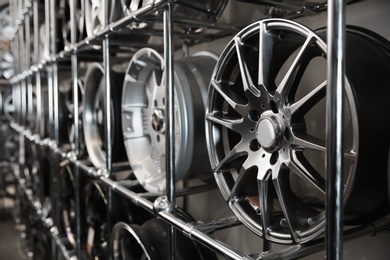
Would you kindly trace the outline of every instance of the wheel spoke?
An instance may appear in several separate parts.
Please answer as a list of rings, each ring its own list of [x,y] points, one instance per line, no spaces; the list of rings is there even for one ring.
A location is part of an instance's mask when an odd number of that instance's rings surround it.
[[[258,97],[260,96],[260,92],[254,85],[247,65],[245,59],[247,58],[244,56],[244,52],[243,48],[245,48],[245,47],[240,38],[236,36],[235,41],[235,43],[240,71],[243,84],[243,87],[245,92],[249,91],[253,96]]]
[[[218,124],[219,124],[229,129],[233,130],[237,130],[237,126],[238,126],[243,123],[243,118],[237,119],[223,117],[223,115],[219,112],[215,112],[211,114],[210,113],[206,114],[206,119]]]
[[[292,151],[291,154],[291,160],[288,166],[291,171],[304,180],[309,182],[317,188],[321,193],[325,194],[325,178],[318,173],[311,165],[307,160],[301,151]]]
[[[259,34],[259,62],[258,66],[259,70],[258,77],[258,85],[264,88],[270,87],[269,86],[270,82],[270,78],[272,57],[272,52],[274,41],[275,41],[272,35],[267,32],[267,25],[264,23],[260,23]]]
[[[256,189],[252,189],[247,186],[252,186],[247,183],[251,183],[256,175],[257,171],[258,173],[257,167],[255,167],[247,158],[241,167],[237,178],[232,189],[229,197],[229,201],[233,201],[239,198],[246,197],[248,196],[248,193],[253,193],[257,190]]]
[[[236,110],[241,110],[238,108],[245,108],[242,104],[246,103],[245,102],[243,99],[230,90],[230,88],[226,87],[225,87],[222,89],[221,83],[214,80],[212,80],[211,83],[212,87],[214,87],[218,92],[231,107]],[[233,100],[237,100],[241,103],[239,103]]]
[[[323,98],[325,97],[326,93],[326,89],[327,81],[324,81],[324,82],[314,89],[309,93],[298,101],[290,105],[289,109],[291,114],[295,115],[299,114],[301,116],[305,115],[309,110]]]
[[[279,86],[276,91],[278,93],[282,96],[287,96],[294,81],[300,81],[295,77],[298,75],[298,71],[302,65],[303,69],[301,70],[303,73],[304,67],[305,69],[309,61],[305,60],[304,62],[305,54],[306,53],[308,48],[312,42],[314,38],[312,36],[307,38],[305,42],[301,48],[298,54],[295,58],[291,66],[281,82]]]
[[[325,141],[314,137],[309,135],[305,133],[301,133],[303,134],[299,136],[295,135],[294,136],[292,143],[295,147],[303,149],[314,150],[324,152],[326,151],[325,145]]]
[[[262,176],[258,176],[258,190],[260,205],[261,220],[264,237],[268,237],[269,236],[268,231],[269,227],[272,225],[272,221],[271,221],[273,213],[273,197],[271,193],[272,177],[272,173],[273,172],[269,171],[265,174],[260,175]]]
[[[223,167],[229,165],[230,163],[231,162],[239,158],[248,154],[247,150],[246,152],[246,147],[243,142],[239,142],[229,153],[225,156],[213,170],[215,172],[216,172],[221,170],[225,168]]]
[[[296,195],[292,192],[289,179],[289,175],[287,172],[283,172],[283,174],[277,174],[277,177],[274,177],[273,180],[274,186],[282,209],[293,239],[297,242],[299,239],[297,234],[297,230],[299,230],[299,226],[301,225],[301,221],[297,213],[297,208],[295,208],[297,200]],[[288,171],[285,169],[279,169],[282,171]]]

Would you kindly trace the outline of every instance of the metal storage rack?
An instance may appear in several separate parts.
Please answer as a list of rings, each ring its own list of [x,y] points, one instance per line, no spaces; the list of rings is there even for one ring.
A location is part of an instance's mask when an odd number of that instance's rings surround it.
[[[341,95],[344,83],[342,79],[344,74],[343,53],[345,17],[344,2],[340,0],[328,1],[328,21],[329,35],[332,40],[328,45],[328,76],[329,88],[327,106],[336,109],[329,114],[328,168],[329,183],[327,194],[329,209],[327,215],[327,234],[325,239],[319,239],[307,244],[294,246],[281,251],[262,253],[255,255],[247,255],[213,238],[209,233],[235,225],[237,221],[235,217],[211,221],[207,223],[186,223],[175,216],[175,200],[177,191],[175,189],[174,141],[173,78],[173,51],[173,24],[172,7],[175,1],[155,0],[153,4],[136,11],[133,16],[127,16],[109,25],[108,11],[105,16],[105,26],[96,36],[76,42],[76,21],[74,16],[71,17],[71,43],[62,50],[56,50],[56,3],[52,0],[44,0],[45,11],[46,31],[46,48],[42,53],[39,48],[32,51],[29,45],[31,34],[34,38],[34,46],[40,46],[38,19],[40,13],[37,0],[17,1],[10,1],[12,16],[17,17],[12,38],[12,47],[18,61],[17,75],[11,79],[16,115],[11,127],[20,134],[19,143],[19,161],[15,168],[15,173],[20,183],[20,187],[36,210],[38,216],[50,231],[54,248],[60,251],[53,250],[53,260],[59,252],[67,259],[81,259],[80,244],[80,207],[79,178],[82,173],[93,179],[98,179],[106,185],[109,194],[117,192],[136,205],[142,207],[170,224],[167,259],[174,259],[175,246],[175,229],[225,257],[235,259],[272,259],[276,258],[295,259],[323,249],[323,243],[326,242],[326,254],[329,259],[341,259],[343,235],[348,237],[375,232],[375,227],[368,226],[355,228],[343,233],[342,224],[342,179],[342,139],[343,134],[339,127],[342,123]],[[111,158],[111,120],[110,105],[107,101],[111,99],[110,84],[111,45],[110,36],[122,27],[158,8],[163,8],[164,59],[168,74],[166,78],[167,114],[166,149],[167,189],[166,196],[160,196],[153,201],[143,194],[137,194],[120,183],[112,180],[112,172],[116,170]],[[105,119],[107,156],[105,169],[97,169],[80,159],[79,137],[80,139],[78,101],[78,54],[97,41],[102,41],[103,59],[105,74]],[[51,198],[54,212],[51,219],[44,215],[44,206],[31,196],[31,190],[25,186],[20,174],[24,167],[25,161],[23,145],[26,141],[35,142],[52,157],[50,176],[52,190]],[[56,201],[59,195],[56,191],[58,184],[58,165],[63,160],[67,160],[75,166],[76,178],[76,207],[77,225],[76,252],[67,250],[63,240],[59,235],[56,225],[59,219]],[[62,61],[70,61],[73,84],[74,122],[75,128],[74,149],[68,151],[61,147],[59,133],[60,123],[58,106],[59,102],[58,75]],[[46,73],[48,80],[49,136],[44,135],[44,126],[40,123],[36,133],[28,128],[32,124],[28,121],[34,110],[32,99],[32,80],[36,85],[36,104],[42,104],[41,75]],[[235,26],[220,24],[208,25],[219,30],[216,34],[204,36],[208,39],[217,38],[238,31]],[[37,105],[36,110],[37,118],[43,118],[42,106]],[[103,0],[106,11],[110,0]],[[76,1],[72,0],[71,10],[75,9]],[[258,1],[266,4],[273,1]],[[109,205],[107,215],[111,215]],[[29,31],[33,23],[33,32]],[[257,1],[245,1],[253,3]]]

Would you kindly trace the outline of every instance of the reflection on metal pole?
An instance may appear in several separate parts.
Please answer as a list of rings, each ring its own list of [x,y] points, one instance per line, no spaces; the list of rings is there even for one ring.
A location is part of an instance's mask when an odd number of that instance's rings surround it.
[[[343,164],[343,93],[345,80],[344,78],[345,64],[344,60],[345,46],[345,3],[341,0],[330,0],[328,3],[328,33],[327,37],[328,41],[328,79],[327,98],[326,102],[327,108],[327,138],[326,142],[327,152],[326,154],[327,158],[326,162],[327,172],[327,192],[326,215],[327,219],[326,226],[326,259],[342,259],[343,246],[342,248],[343,230],[343,174],[342,176]]]

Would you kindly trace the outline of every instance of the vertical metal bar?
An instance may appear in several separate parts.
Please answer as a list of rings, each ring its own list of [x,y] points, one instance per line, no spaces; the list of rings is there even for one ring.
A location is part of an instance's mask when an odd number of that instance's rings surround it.
[[[39,71],[37,71],[35,75],[36,91],[36,117],[35,121],[36,125],[36,130],[40,137],[40,138],[44,138],[44,126],[42,122],[46,121],[41,119],[43,115],[42,112],[42,96],[41,77],[41,72]]]
[[[57,145],[61,144],[60,143],[59,130],[59,96],[58,69],[58,65],[55,61],[52,66],[53,80],[53,101],[54,111],[53,109],[54,115],[54,139]]]
[[[41,57],[40,51],[40,47],[39,49],[40,44],[39,33],[39,4],[38,0],[34,0],[33,5],[33,26],[34,48],[35,57],[34,58],[34,63],[37,64],[40,60],[40,55]]]
[[[45,0],[45,32],[44,49],[43,58],[48,59],[50,55],[50,15],[50,0]]]
[[[106,118],[105,123],[106,133],[105,138],[106,146],[107,164],[106,164],[108,173],[111,173],[112,161],[112,142],[111,137],[112,133],[111,118],[112,117],[111,110],[111,92],[110,85],[111,81],[110,68],[110,40],[108,35],[106,34],[103,41],[103,56],[105,75],[104,80],[105,78],[105,112]],[[109,9],[108,4],[108,0],[104,0],[104,4],[105,22],[105,26],[109,25],[108,24],[108,18],[109,14],[108,11]]]
[[[73,125],[74,123],[74,149],[76,158],[80,158],[79,135],[79,113],[78,80],[78,68],[77,64],[78,60],[77,51],[76,49],[72,52],[71,61],[72,80],[73,88],[73,101],[74,107],[73,116],[74,120]],[[75,174],[75,203],[76,225],[76,253],[77,259],[81,259],[81,207],[80,200],[81,202],[80,185],[80,172],[79,167],[73,167]],[[71,44],[73,47],[76,42],[76,0],[70,0],[71,38]]]
[[[345,4],[343,0],[328,0],[328,31],[327,35],[328,43],[328,61],[327,65],[328,75],[328,83],[326,104],[327,106],[326,114],[327,122],[327,138],[326,143],[327,151],[326,155],[327,169],[327,192],[326,215],[327,219],[326,228],[326,258],[333,260],[342,259],[343,245],[342,241],[343,215],[343,176],[342,172],[343,168],[343,107],[344,105],[343,94],[345,82],[344,74],[345,68],[344,56],[345,50]]]
[[[111,103],[111,88],[110,51],[110,41],[109,36],[110,35],[106,34],[103,40],[103,58],[105,74],[105,102],[104,100],[105,107],[104,111],[106,116],[105,125],[105,131],[106,153],[106,160],[107,174],[111,179],[112,171],[112,142],[111,138],[112,134],[111,116],[112,118]],[[107,237],[110,238],[112,225],[111,221],[112,205],[112,192],[113,192],[111,187],[107,187],[107,233]],[[104,26],[108,26],[109,22],[109,0],[104,0]],[[110,249],[108,253],[110,260],[112,257],[112,253]],[[114,8],[112,4],[112,8]]]
[[[31,74],[26,77],[27,99],[27,103],[26,101],[27,106],[26,119],[30,130],[33,125],[34,122],[31,120],[34,118],[33,111],[33,90]],[[26,69],[29,69],[31,61],[31,56],[30,39],[31,41],[30,22],[31,17],[30,12],[26,14],[25,19],[25,27],[24,25],[25,31],[25,57],[26,61],[25,62]]]
[[[170,211],[174,211],[176,203],[175,198],[175,131],[174,104],[174,73],[173,50],[173,3],[168,3],[164,10],[164,50],[165,70],[166,98],[165,105],[167,113],[166,118],[166,131],[165,135],[166,145],[166,181],[167,197],[170,203]],[[175,259],[175,249],[176,239],[174,227],[170,225],[168,229],[168,238],[167,259]]]

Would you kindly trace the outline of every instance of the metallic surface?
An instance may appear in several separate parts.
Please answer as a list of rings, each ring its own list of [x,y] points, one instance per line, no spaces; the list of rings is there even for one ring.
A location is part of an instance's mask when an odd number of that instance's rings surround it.
[[[324,210],[325,177],[322,169],[312,165],[310,160],[323,160],[320,155],[325,152],[325,135],[312,132],[309,127],[301,130],[299,120],[309,120],[306,115],[325,95],[326,78],[322,75],[311,87],[301,98],[298,90],[302,83],[298,84],[302,77],[303,71],[296,71],[301,66],[305,71],[308,63],[316,56],[326,56],[316,53],[326,53],[326,46],[322,39],[308,29],[292,21],[273,19],[258,22],[249,26],[240,33],[228,44],[217,65],[212,78],[208,107],[206,116],[209,153],[217,182],[224,197],[235,214],[249,229],[271,241],[281,243],[301,243],[306,242],[323,233],[325,224]],[[356,168],[358,141],[358,123],[354,114],[356,110],[351,89],[347,89],[347,96],[352,127],[350,134],[353,138],[350,151],[344,154],[350,161],[344,189],[346,199],[351,191]],[[293,39],[298,46],[292,47],[296,55],[283,71],[277,74],[282,65],[274,62],[274,75],[270,65],[273,58],[270,51],[279,38]],[[251,53],[250,46],[258,46],[259,54]],[[256,62],[249,58],[258,55],[260,61]],[[279,75],[280,79],[273,84],[274,76]],[[285,55],[278,49],[278,55]],[[279,37],[278,30],[283,30]],[[318,200],[313,205],[311,200]],[[261,134],[268,133],[268,137]]]
[[[166,186],[165,164],[168,153],[175,149],[175,168],[177,181],[187,178],[198,178],[211,177],[211,170],[208,162],[204,132],[196,130],[204,128],[204,112],[209,78],[215,63],[215,58],[209,53],[204,52],[192,57],[177,59],[175,63],[175,80],[174,89],[175,93],[174,116],[175,123],[172,129],[174,134],[174,148],[165,149],[165,144],[169,145],[169,140],[163,138],[168,134],[167,121],[168,111],[166,106],[168,101],[164,86],[168,83],[163,82],[166,71],[163,67],[163,61],[160,55],[152,49],[144,48],[135,53],[127,69],[122,96],[122,126],[127,154],[131,165],[139,181],[148,191],[155,192],[164,191]],[[131,149],[135,146],[140,148],[136,150]]]
[[[343,203],[343,196],[344,142],[344,132],[343,128],[344,122],[344,109],[345,69],[345,42],[346,38],[345,21],[345,2],[340,0],[330,0],[328,3],[328,32],[327,36],[328,40],[328,61],[327,68],[328,76],[327,101],[327,109],[326,113],[327,119],[327,133],[326,146],[327,150],[326,157],[327,176],[326,189],[327,194],[326,207],[326,259],[343,259],[343,224],[344,220]]]

